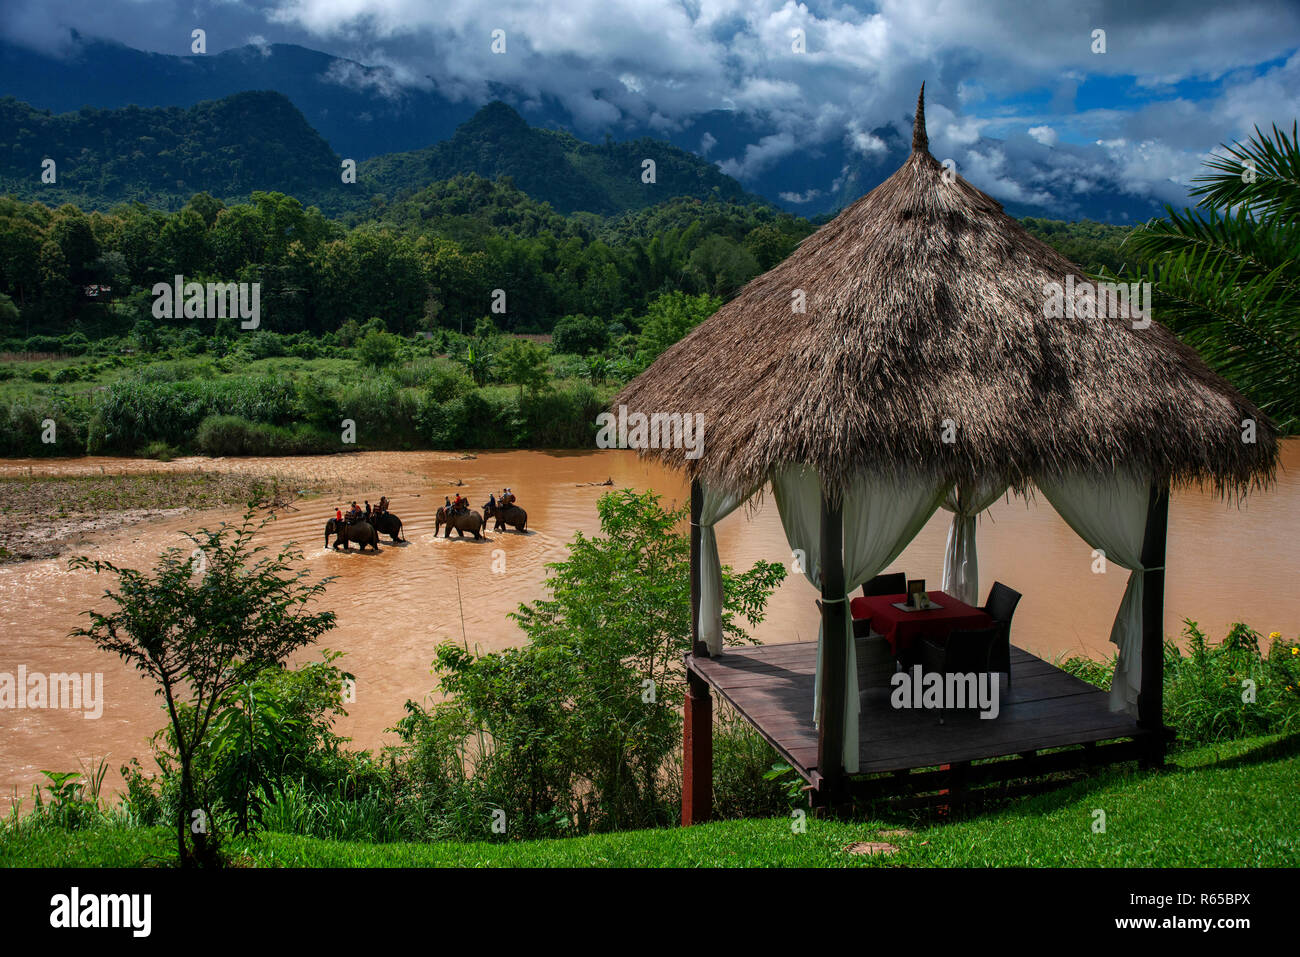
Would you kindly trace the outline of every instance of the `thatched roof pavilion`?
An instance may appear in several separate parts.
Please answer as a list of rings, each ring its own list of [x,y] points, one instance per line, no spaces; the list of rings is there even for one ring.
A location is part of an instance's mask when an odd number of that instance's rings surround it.
[[[641,451],[691,476],[695,651],[688,657],[687,748],[684,818],[699,820],[708,789],[698,785],[707,744],[691,731],[708,716],[704,660],[722,654],[720,573],[713,524],[770,483],[792,549],[809,556],[806,575],[822,592],[822,628],[817,655],[817,760],[800,769],[820,794],[841,795],[846,775],[859,771],[859,715],[853,632],[846,611],[846,594],[887,567],[940,505],[955,512],[944,576],[945,591],[973,603],[975,517],[1006,490],[1038,489],[1087,542],[1132,575],[1110,639],[1120,648],[1109,710],[1135,717],[1148,758],[1162,757],[1163,574],[1169,487],[1193,482],[1233,496],[1272,483],[1278,451],[1277,431],[1263,414],[1134,301],[1120,306],[1090,298],[1099,318],[1071,290],[1093,290],[1082,270],[1025,230],[995,200],[943,165],[928,152],[923,87],[916,108],[911,155],[891,177],[838,215],[666,352],[613,400],[628,413],[702,415],[703,447],[642,447]],[[1079,307],[1063,317],[1050,303],[1061,290]]]
[[[997,474],[1018,488],[1039,474],[1110,473],[1122,465],[1176,483],[1205,481],[1222,490],[1243,490],[1273,477],[1277,437],[1260,412],[1157,321],[1139,331],[1129,319],[1057,319],[1044,317],[1044,285],[1085,282],[1084,272],[1005,214],[996,200],[945,169],[928,151],[922,91],[917,107],[911,155],[894,174],[800,244],[787,259],[753,281],[627,386],[615,401],[631,410],[687,410],[703,414],[707,430],[702,457],[689,461],[679,448],[649,453],[715,485],[743,494],[761,485],[775,466],[798,462],[815,467],[834,496],[858,472],[925,471],[956,481]],[[1243,419],[1258,423],[1255,443],[1241,442]],[[943,421],[955,422],[959,441],[943,442]],[[797,290],[803,290],[805,311],[792,309]]]

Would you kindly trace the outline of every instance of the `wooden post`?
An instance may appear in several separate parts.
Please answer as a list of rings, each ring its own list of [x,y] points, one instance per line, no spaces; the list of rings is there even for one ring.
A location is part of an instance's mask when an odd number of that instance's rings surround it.
[[[824,781],[828,799],[833,802],[842,796],[845,781],[843,759],[845,693],[846,627],[846,606],[842,549],[842,513],[840,507],[832,504],[823,489],[821,505],[821,532],[820,555],[822,606],[822,663],[818,745],[818,770]]]
[[[690,538],[690,552],[691,653],[686,656],[687,690],[684,703],[682,807],[682,826],[705,822],[711,817],[712,791],[712,701],[708,684],[691,669],[693,657],[709,658],[708,650],[699,637],[699,615],[701,584],[701,534],[699,523],[703,500],[702,487],[697,479],[691,483]]]
[[[1164,764],[1165,734],[1163,722],[1163,631],[1166,542],[1169,497],[1167,482],[1152,485],[1141,554],[1142,566],[1150,570],[1143,572],[1141,678],[1138,705],[1138,725],[1151,732],[1145,764],[1158,767]]]
[[[701,583],[701,530],[699,525],[703,502],[703,492],[699,480],[693,480],[691,484],[690,501],[690,560],[691,630],[692,640],[691,645],[693,653],[702,657],[710,657],[707,646],[700,640],[699,627],[699,618]]]
[[[688,661],[687,686],[684,714],[684,740],[681,825],[688,826],[710,820],[712,807],[712,701],[708,684],[691,670]]]

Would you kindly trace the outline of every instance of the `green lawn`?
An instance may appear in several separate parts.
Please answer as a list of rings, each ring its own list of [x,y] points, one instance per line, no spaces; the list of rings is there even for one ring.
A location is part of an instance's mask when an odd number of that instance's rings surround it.
[[[785,866],[808,867],[853,866],[1059,866],[1076,867],[1143,866],[1162,867],[1297,866],[1300,860],[1300,736],[1243,739],[1175,755],[1165,773],[1115,770],[1046,794],[950,822],[924,825],[901,820],[845,821],[807,819],[805,833],[794,833],[790,819],[725,821],[691,828],[628,832],[532,842],[409,844],[372,845],[270,834],[235,842],[231,849],[242,864],[262,867],[443,866]],[[163,864],[174,859],[172,835],[164,828],[74,832],[42,831],[0,835],[0,866],[129,866]],[[843,849],[854,841],[887,840],[900,849],[889,856],[853,855]],[[1094,810],[1105,811],[1106,833],[1093,833]],[[881,837],[879,831],[903,827],[911,833]]]

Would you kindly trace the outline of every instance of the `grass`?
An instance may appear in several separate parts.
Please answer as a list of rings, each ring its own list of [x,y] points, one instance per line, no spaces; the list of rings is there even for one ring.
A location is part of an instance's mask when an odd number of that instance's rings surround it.
[[[795,833],[791,817],[724,821],[683,829],[645,830],[530,842],[406,844],[369,844],[314,839],[274,833],[233,841],[230,848],[238,865],[261,867],[644,867],[832,867],[865,866],[952,867],[1058,866],[1065,867],[1259,867],[1300,865],[1300,791],[1300,735],[1246,738],[1176,754],[1165,772],[1114,769],[1055,791],[945,822],[924,824],[899,818],[850,821],[807,818],[805,833]],[[172,833],[165,828],[109,829],[75,832],[22,828],[0,834],[0,866],[88,866],[117,867],[163,865],[174,858]],[[891,841],[899,851],[886,857],[849,854],[843,849],[854,841]],[[1093,833],[1098,808],[1106,813],[1106,832]]]

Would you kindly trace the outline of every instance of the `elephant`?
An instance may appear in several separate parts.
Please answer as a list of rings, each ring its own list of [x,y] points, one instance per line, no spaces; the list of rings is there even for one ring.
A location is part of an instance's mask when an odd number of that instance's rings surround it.
[[[352,523],[340,523],[335,519],[330,519],[327,523],[325,530],[325,544],[328,548],[330,544],[329,538],[332,533],[336,536],[334,544],[335,550],[341,541],[345,550],[349,550],[349,542],[356,541],[363,552],[367,545],[372,546],[375,552],[379,552],[379,536],[374,527],[364,521]]]
[[[502,531],[507,525],[514,526],[518,532],[526,532],[527,514],[523,508],[512,504],[504,507],[492,503],[484,504],[483,513],[485,521],[495,518],[494,531]]]
[[[454,527],[458,532],[458,536],[463,538],[465,531],[470,531],[476,540],[482,540],[480,531],[486,523],[478,512],[471,510],[459,513],[449,513],[445,507],[439,507],[435,517],[435,538],[442,525],[446,525],[445,538],[449,538],[450,532]]]
[[[389,535],[393,542],[405,541],[402,537],[402,523],[399,517],[390,512],[383,512],[372,515],[372,523],[378,533]]]

